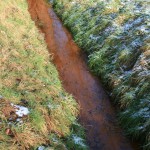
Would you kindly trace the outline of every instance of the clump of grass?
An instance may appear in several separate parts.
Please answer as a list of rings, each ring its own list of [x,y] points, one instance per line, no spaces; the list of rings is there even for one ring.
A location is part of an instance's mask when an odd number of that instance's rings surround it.
[[[93,72],[102,78],[102,80],[107,87],[108,85],[111,90],[111,95],[115,103],[119,105],[121,111],[119,115],[120,121],[125,130],[127,134],[135,139],[140,139],[144,143],[143,148],[150,149],[150,124],[149,120],[150,116],[150,78],[149,80],[150,72],[150,68],[149,37],[150,32],[149,27],[150,26],[149,21],[149,1],[138,1],[134,0],[131,2],[124,0],[109,0],[111,1],[95,0],[92,1],[88,0],[83,1],[67,0],[54,0],[53,4],[54,8],[57,13],[62,19],[65,25],[69,28],[72,33],[74,37],[75,42],[84,50],[88,53],[89,57],[89,65]]]
[[[36,28],[34,22],[32,21],[28,12],[27,2],[24,0],[1,0],[0,11],[0,48],[1,52],[0,56],[1,64],[0,81],[1,79],[0,94],[0,149],[4,150],[9,149],[13,150],[22,149],[35,149],[42,145],[56,149],[59,146],[68,148],[66,141],[67,138],[74,134],[72,125],[77,123],[78,110],[78,106],[73,97],[65,92],[58,77],[58,73],[54,65],[50,62],[52,57],[48,53],[47,47],[44,41],[44,35],[41,35]],[[13,106],[18,105],[24,109],[27,107],[30,113],[26,116],[20,117],[16,116]],[[84,131],[78,125],[80,132],[77,133],[78,136],[84,137],[81,133]],[[82,145],[78,145],[79,150],[86,147]],[[76,147],[77,143],[73,142],[71,148]],[[54,137],[58,137],[56,142]]]

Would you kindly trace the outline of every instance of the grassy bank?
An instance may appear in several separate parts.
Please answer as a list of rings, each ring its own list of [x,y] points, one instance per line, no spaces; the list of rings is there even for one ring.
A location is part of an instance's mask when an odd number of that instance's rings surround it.
[[[150,26],[149,20],[150,20],[149,12],[149,8],[150,4],[148,1],[140,1],[112,0],[108,1],[98,0],[86,0],[82,1],[68,0],[54,0],[53,2],[55,10],[62,20],[65,25],[69,28],[73,35],[74,39],[79,46],[88,53],[89,57],[89,65],[93,72],[100,76],[105,85],[109,87],[111,91],[110,95],[116,104],[120,107],[120,111],[119,116],[120,122],[128,135],[132,138],[136,140],[141,140],[143,144],[143,148],[150,149],[150,76],[150,40],[149,36],[150,32],[149,28]]]
[[[82,138],[84,137],[84,132],[81,126],[77,123],[76,119],[78,115],[78,105],[72,97],[63,90],[55,66],[50,61],[51,57],[48,52],[44,39],[44,35],[41,35],[38,31],[30,17],[26,0],[1,0],[0,9],[0,69],[1,67],[0,76],[0,147],[1,150],[12,150],[37,149],[41,150],[48,149],[87,149]]]

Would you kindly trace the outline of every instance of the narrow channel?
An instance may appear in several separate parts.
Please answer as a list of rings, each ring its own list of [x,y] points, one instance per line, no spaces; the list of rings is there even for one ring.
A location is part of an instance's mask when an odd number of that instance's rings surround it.
[[[46,4],[44,0],[27,0],[29,7],[29,11],[33,20],[34,20],[36,24],[45,35],[45,38],[50,54],[53,54],[54,59],[54,63],[56,66],[62,81],[63,86],[67,92],[72,94],[79,104],[80,106],[80,114],[79,118],[81,123],[86,129],[87,141],[91,150],[130,150],[134,149],[129,142],[125,137],[122,132],[116,120],[116,117],[114,109],[111,104],[109,99],[97,77],[93,76],[90,72],[78,46],[74,42],[72,36],[62,24],[62,23],[56,15],[51,7]]]

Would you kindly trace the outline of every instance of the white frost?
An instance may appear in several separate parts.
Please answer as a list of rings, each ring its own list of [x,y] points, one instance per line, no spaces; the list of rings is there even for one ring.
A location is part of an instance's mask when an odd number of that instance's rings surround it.
[[[92,34],[90,34],[89,38],[93,40],[98,40],[99,38],[99,36],[96,36]]]
[[[39,145],[38,150],[44,150],[46,148],[44,146],[40,146]]]
[[[84,142],[83,144],[83,139],[77,136],[78,135],[73,135],[73,139],[74,143],[78,145],[85,146]]]
[[[24,123],[22,122],[24,121],[19,118],[17,118],[16,121],[21,124]]]

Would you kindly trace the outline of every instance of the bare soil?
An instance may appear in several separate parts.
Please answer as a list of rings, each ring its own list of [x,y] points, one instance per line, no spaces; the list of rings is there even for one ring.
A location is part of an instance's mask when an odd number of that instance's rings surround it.
[[[67,92],[71,93],[80,105],[80,116],[79,116],[81,124],[85,127],[86,131],[87,139],[89,146],[91,150],[130,150],[134,149],[129,142],[125,137],[122,132],[122,131],[118,125],[116,118],[114,109],[111,104],[109,98],[103,89],[101,84],[97,78],[91,74],[81,54],[79,47],[75,44],[71,35],[63,25],[54,12],[52,8],[45,3],[44,0],[28,0],[29,10],[32,18],[41,31],[45,34],[45,38],[50,54],[53,54],[54,59],[54,63],[56,66],[62,81],[63,86]]]

